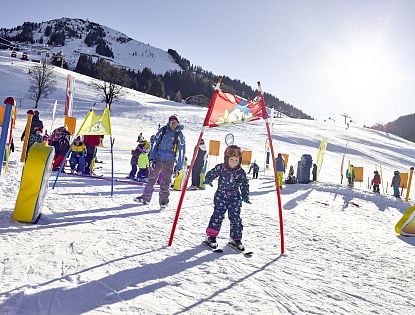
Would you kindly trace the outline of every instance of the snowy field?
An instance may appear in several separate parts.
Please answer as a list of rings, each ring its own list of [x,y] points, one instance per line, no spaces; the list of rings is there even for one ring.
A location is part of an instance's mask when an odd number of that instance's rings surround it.
[[[14,222],[11,218],[19,188],[22,166],[19,161],[21,146],[20,135],[24,127],[26,112],[34,103],[23,98],[28,89],[27,72],[31,64],[0,55],[0,96],[2,101],[8,96],[23,97],[14,134],[16,150],[10,157],[10,172],[0,177],[0,314],[345,314],[412,314],[415,309],[415,239],[395,236],[394,227],[410,204],[393,198],[389,182],[395,169],[406,173],[414,163],[415,145],[396,136],[352,125],[347,131],[343,124],[283,118],[274,120],[273,138],[276,151],[289,154],[289,165],[296,165],[302,154],[312,154],[314,162],[321,139],[326,136],[329,142],[318,183],[285,185],[281,192],[284,219],[286,254],[281,256],[277,199],[272,173],[261,171],[258,180],[250,180],[251,204],[243,204],[244,245],[255,254],[249,259],[226,248],[222,254],[210,252],[201,244],[213,207],[214,188],[186,193],[173,245],[167,245],[180,192],[171,191],[169,209],[159,212],[157,190],[150,205],[138,205],[132,199],[142,192],[142,186],[116,182],[114,196],[110,197],[110,181],[61,175],[56,188],[48,192],[41,219],[37,225]],[[187,144],[187,156],[190,160],[207,109],[171,102],[135,91],[129,90],[121,102],[113,105],[112,126],[115,143],[115,176],[122,179],[130,170],[130,150],[135,147],[137,136],[141,131],[147,139],[156,131],[158,124],[164,125],[171,114],[176,113],[183,125]],[[264,122],[259,121],[246,125],[209,129],[204,140],[221,140],[221,153],[225,148],[224,137],[230,131],[235,137],[235,144],[253,151],[253,158],[263,167],[266,133]],[[76,83],[74,115],[78,118],[78,126],[93,103],[99,115],[104,107],[88,84],[92,79],[75,73]],[[55,69],[59,85],[57,91],[40,104],[39,110],[46,129],[50,129],[53,103],[57,98],[59,105],[54,129],[62,123],[67,70]],[[340,165],[348,142],[345,161],[364,168],[365,181],[351,190],[340,184]],[[380,196],[367,190],[367,179],[381,163],[385,182]],[[107,136],[97,155],[103,161],[96,173],[110,176],[109,140]],[[226,245],[229,233],[229,221],[225,219],[219,239],[219,246]],[[210,157],[210,168],[224,159],[220,157]],[[261,82],[266,92],[266,82]],[[415,200],[414,192],[409,201]]]

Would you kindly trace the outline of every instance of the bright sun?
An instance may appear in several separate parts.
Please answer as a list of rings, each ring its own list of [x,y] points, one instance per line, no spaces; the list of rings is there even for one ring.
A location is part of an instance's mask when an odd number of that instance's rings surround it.
[[[388,60],[388,57],[382,49],[376,45],[360,44],[360,45],[344,47],[331,54],[327,64],[327,69],[332,87],[336,90],[345,93],[355,93],[363,97],[368,93],[372,93],[387,86],[387,82],[393,75],[394,70]]]

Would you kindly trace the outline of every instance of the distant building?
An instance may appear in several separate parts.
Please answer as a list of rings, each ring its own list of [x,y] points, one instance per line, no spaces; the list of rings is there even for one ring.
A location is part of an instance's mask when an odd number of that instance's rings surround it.
[[[61,67],[67,69],[68,69],[68,65],[66,60],[62,51],[61,51],[57,53],[52,55],[50,63],[56,66]]]

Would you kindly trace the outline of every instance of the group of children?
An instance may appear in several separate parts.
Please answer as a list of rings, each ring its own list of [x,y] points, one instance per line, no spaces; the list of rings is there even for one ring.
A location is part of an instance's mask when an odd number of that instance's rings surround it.
[[[400,191],[399,191],[401,179],[399,171],[394,171],[394,175],[392,179],[391,186],[393,190],[394,197],[399,198],[400,198]],[[377,193],[381,193],[379,187],[381,183],[381,179],[380,175],[378,171],[374,171],[374,176],[371,182],[371,186],[373,187],[373,192]]]
[[[69,161],[71,173],[84,174],[93,174],[92,166],[96,157],[96,148],[100,143],[100,136],[84,136],[84,143],[79,135],[71,146],[70,141],[71,134],[70,133],[65,126],[60,127],[55,129],[49,137],[46,131],[43,136],[43,122],[40,120],[38,111],[29,110],[27,113],[32,116],[31,125],[29,130],[28,143],[26,153],[26,159],[30,150],[34,143],[40,143],[44,142],[54,147],[55,151],[52,171],[57,171],[65,161],[65,157],[69,150],[71,155]],[[26,131],[24,130],[21,136],[21,140],[25,141]],[[65,172],[63,164],[62,172]]]
[[[83,139],[79,136],[76,137],[71,146],[70,139],[71,135],[64,125],[54,130],[49,140],[49,144],[55,148],[55,153],[52,171],[58,171],[62,165],[62,172],[65,173],[65,164],[61,165],[65,162],[65,155],[70,151],[69,161],[71,174],[86,175],[94,175],[93,166],[96,159],[97,146],[100,144],[100,136],[90,135],[85,135]]]
[[[391,186],[393,189],[393,193],[394,197],[399,198],[400,198],[400,190],[399,192],[401,178],[400,176],[400,172],[396,170],[392,179]],[[378,193],[380,193],[381,176],[377,170],[374,170],[374,175],[371,181],[371,186],[373,190],[373,192]],[[355,174],[353,165],[349,165],[351,166],[346,170],[346,177],[348,181],[348,185],[349,187],[353,187],[354,186]]]
[[[148,154],[150,149],[150,145],[147,140],[143,138],[141,132],[137,141],[139,142],[136,148],[130,152],[132,155],[130,163],[131,165],[131,170],[129,174],[126,178],[141,182],[146,182],[148,177],[149,171],[149,161]]]

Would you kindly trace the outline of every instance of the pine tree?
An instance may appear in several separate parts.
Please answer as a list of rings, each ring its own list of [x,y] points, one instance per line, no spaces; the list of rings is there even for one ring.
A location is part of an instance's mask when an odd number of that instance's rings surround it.
[[[180,91],[179,89],[175,95],[174,100],[174,101],[179,102],[183,101],[182,100],[182,96]]]
[[[149,87],[148,92],[150,94],[158,97],[165,98],[165,92],[164,85],[160,78],[158,77],[156,77],[152,79]]]

